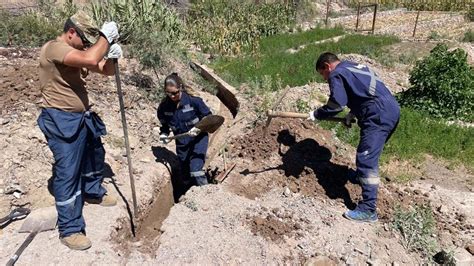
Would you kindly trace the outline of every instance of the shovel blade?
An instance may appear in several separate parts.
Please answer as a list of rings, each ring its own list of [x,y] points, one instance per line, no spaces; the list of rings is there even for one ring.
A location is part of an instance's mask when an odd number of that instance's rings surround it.
[[[225,119],[222,116],[218,115],[209,115],[205,117],[194,126],[202,131],[201,132],[213,133],[223,124]]]
[[[37,231],[38,232],[44,231],[51,230],[55,229],[57,221],[58,215],[57,217],[57,212],[55,206],[50,207],[42,208],[32,211],[28,217],[26,218],[19,231],[21,233],[29,233]]]
[[[231,113],[234,119],[239,111],[240,104],[235,95],[235,88],[234,88],[214,73],[211,69],[204,65],[199,64],[195,62],[190,62],[191,68],[198,73],[204,78],[212,83],[216,84],[217,92],[216,96],[228,109]]]

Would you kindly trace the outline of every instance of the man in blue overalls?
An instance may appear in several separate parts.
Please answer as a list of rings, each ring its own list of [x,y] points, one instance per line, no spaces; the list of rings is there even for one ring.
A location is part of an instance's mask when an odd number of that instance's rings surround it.
[[[208,146],[208,133],[205,132],[197,133],[195,126],[200,120],[211,113],[208,107],[201,98],[189,95],[190,88],[187,88],[180,77],[175,72],[165,78],[165,82],[164,91],[167,96],[160,104],[157,111],[158,118],[161,124],[160,133],[160,141],[165,144],[170,142],[166,139],[172,129],[174,135],[189,132],[195,135],[176,139],[176,152],[182,166],[188,171],[194,185],[200,186],[208,184],[207,178],[203,169]]]
[[[100,137],[106,134],[105,126],[97,114],[91,111],[87,89],[84,79],[90,71],[106,75],[113,75],[115,71],[112,58],[119,58],[122,54],[120,46],[112,43],[119,37],[117,26],[114,22],[105,23],[100,30],[94,24],[91,18],[84,13],[80,11],[65,21],[63,33],[54,40],[47,42],[41,49],[39,60],[40,64],[39,75],[43,101],[42,106],[42,111],[37,121],[40,128],[44,134],[54,157],[52,188],[58,214],[58,229],[61,243],[72,249],[83,250],[91,247],[91,243],[85,234],[85,222],[82,213],[84,201],[105,206],[112,206],[116,204],[116,197],[106,194],[106,190],[102,185],[105,152]]]
[[[361,222],[374,222],[378,220],[376,209],[377,194],[380,181],[378,165],[380,156],[384,146],[397,127],[400,115],[400,108],[396,100],[378,76],[367,66],[348,61],[340,61],[337,56],[331,53],[322,53],[316,63],[316,69],[330,85],[330,96],[327,104],[310,113],[310,119],[314,121],[318,119],[322,119],[333,116],[342,111],[346,105],[351,110],[346,119],[350,120],[354,115],[358,120],[358,124],[360,128],[360,141],[357,148],[356,161],[357,171],[349,179],[360,184],[362,188],[362,199],[354,210],[350,210],[344,213],[345,218]]]

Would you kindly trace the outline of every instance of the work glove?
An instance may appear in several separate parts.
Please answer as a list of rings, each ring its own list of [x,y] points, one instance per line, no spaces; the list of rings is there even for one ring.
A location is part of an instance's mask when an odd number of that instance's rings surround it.
[[[106,38],[110,45],[111,44],[119,39],[119,35],[118,28],[116,23],[114,22],[105,22],[102,26],[100,33]]]
[[[165,145],[171,142],[170,138],[169,140],[168,138],[168,134],[162,133],[161,133],[159,137],[159,141],[160,143]]]
[[[352,126],[352,123],[355,123],[356,122],[356,118],[354,114],[350,113],[349,113],[344,117],[345,119],[344,125],[349,128],[353,127]]]
[[[123,51],[122,53],[122,48],[116,43],[115,43],[110,46],[108,53],[105,57],[107,59],[118,59],[122,57]]]
[[[314,114],[316,112],[312,111],[311,111],[307,114],[309,115],[307,119],[307,120],[316,121],[316,118]]]
[[[192,129],[188,131],[189,135],[193,137],[195,137],[202,131],[198,128],[194,127]]]

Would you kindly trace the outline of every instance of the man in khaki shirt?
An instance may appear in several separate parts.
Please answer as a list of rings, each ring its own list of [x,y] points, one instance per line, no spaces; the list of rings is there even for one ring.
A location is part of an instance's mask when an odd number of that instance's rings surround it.
[[[43,108],[38,120],[38,125],[45,135],[54,157],[52,190],[54,194],[58,216],[58,226],[61,242],[72,249],[83,250],[91,247],[91,243],[85,234],[85,222],[81,212],[85,201],[106,206],[116,206],[116,198],[106,193],[106,189],[102,185],[105,152],[101,140],[101,136],[106,134],[105,126],[97,114],[91,112],[84,78],[90,72],[94,72],[109,75],[114,75],[114,67],[112,59],[121,57],[122,52],[120,46],[113,43],[118,39],[119,35],[116,23],[110,22],[104,23],[100,31],[94,24],[90,18],[84,12],[78,12],[66,21],[63,33],[54,40],[47,42],[42,48],[40,54],[40,82],[43,99]]]

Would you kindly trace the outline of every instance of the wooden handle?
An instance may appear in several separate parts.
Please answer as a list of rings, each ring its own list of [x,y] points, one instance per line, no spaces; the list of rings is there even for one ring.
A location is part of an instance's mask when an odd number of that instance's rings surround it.
[[[170,136],[165,139],[169,140],[173,140],[189,136],[191,136],[189,132],[184,132],[186,133],[182,133],[177,135]]]
[[[267,113],[268,117],[273,117],[292,118],[301,118],[305,119],[309,117],[309,114],[304,113],[286,112],[274,111],[268,110]],[[346,124],[346,122],[345,118],[341,117],[327,117],[329,118],[321,119],[322,120],[337,122],[340,122]]]
[[[289,112],[273,111],[269,110],[266,114],[270,117],[275,117],[292,118],[307,118],[310,116],[307,114],[303,113]]]

